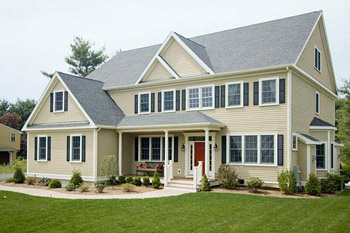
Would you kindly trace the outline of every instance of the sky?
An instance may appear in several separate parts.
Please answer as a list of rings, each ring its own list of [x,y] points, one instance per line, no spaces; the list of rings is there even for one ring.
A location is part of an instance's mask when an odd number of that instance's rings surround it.
[[[58,71],[67,72],[69,67],[63,59],[70,54],[70,46],[75,36],[80,36],[95,43],[97,49],[105,47],[107,54],[111,57],[119,50],[127,50],[162,43],[171,31],[175,31],[186,37],[190,37],[286,17],[318,10],[323,10],[338,87],[342,85],[342,80],[350,78],[348,71],[349,60],[347,55],[350,51],[349,43],[350,39],[350,1],[340,0],[295,0],[291,1],[273,0],[256,1],[248,0],[203,0],[199,1],[189,0],[176,0],[148,1],[116,0],[112,1],[102,0],[74,0],[52,0],[48,1],[32,0],[0,0],[0,99],[6,99],[13,103],[18,99],[39,99],[49,81],[40,71],[43,70],[49,72]]]

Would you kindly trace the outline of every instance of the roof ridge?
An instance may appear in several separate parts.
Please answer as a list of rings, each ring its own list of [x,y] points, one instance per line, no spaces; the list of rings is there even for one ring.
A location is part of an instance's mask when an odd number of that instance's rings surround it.
[[[103,81],[89,78],[79,76],[71,74],[65,73],[66,72],[57,71],[55,72],[70,76],[77,78],[80,78],[81,79],[94,81],[104,83]]]

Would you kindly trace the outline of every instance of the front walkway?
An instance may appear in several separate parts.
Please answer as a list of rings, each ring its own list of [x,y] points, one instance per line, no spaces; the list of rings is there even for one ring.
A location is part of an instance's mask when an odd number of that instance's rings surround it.
[[[163,197],[176,196],[184,194],[189,192],[184,191],[172,190],[168,190],[162,189],[149,192],[133,194],[133,193],[121,195],[110,195],[106,194],[92,195],[86,195],[74,194],[62,193],[49,190],[45,190],[32,188],[12,187],[0,185],[0,191],[8,191],[26,194],[28,195],[42,197],[58,198],[67,199],[139,199],[156,198]]]

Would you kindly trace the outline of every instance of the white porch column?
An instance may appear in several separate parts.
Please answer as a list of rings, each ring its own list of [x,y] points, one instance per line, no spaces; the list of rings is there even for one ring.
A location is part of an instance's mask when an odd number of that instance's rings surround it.
[[[188,145],[189,147],[188,142],[188,135],[185,135],[185,145],[184,143],[185,147],[185,176],[188,176],[189,174],[189,150]]]
[[[205,129],[205,173],[208,178],[209,176],[209,129]]]
[[[122,174],[122,132],[119,132],[119,137],[118,152],[118,164],[119,176],[123,175]]]
[[[168,147],[169,148],[168,132],[167,130],[163,132],[165,132],[165,155],[164,172],[164,185],[167,186],[168,182],[168,173],[167,169],[169,161],[168,153],[169,151]]]
[[[307,180],[309,176],[311,171],[311,147],[308,143],[307,148],[307,172],[306,176],[307,174]]]

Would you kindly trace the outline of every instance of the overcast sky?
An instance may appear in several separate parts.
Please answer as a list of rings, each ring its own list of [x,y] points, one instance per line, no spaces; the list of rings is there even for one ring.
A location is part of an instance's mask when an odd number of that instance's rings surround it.
[[[108,55],[112,56],[119,49],[126,50],[161,43],[165,40],[170,31],[175,31],[187,37],[195,36],[271,20],[323,9],[338,86],[342,84],[341,80],[350,77],[348,70],[350,47],[350,1],[296,0],[292,1],[272,0],[258,1],[218,0],[192,1],[188,0],[136,1],[126,0],[110,1],[96,0],[92,1],[52,0],[48,1],[30,0],[23,1],[17,0],[0,0],[0,99],[4,98],[12,102],[18,98],[23,99],[30,98],[39,99],[49,80],[40,73],[40,70],[68,72],[68,67],[63,58],[71,53],[69,45],[75,36],[81,36],[94,42],[97,48],[105,47]]]

